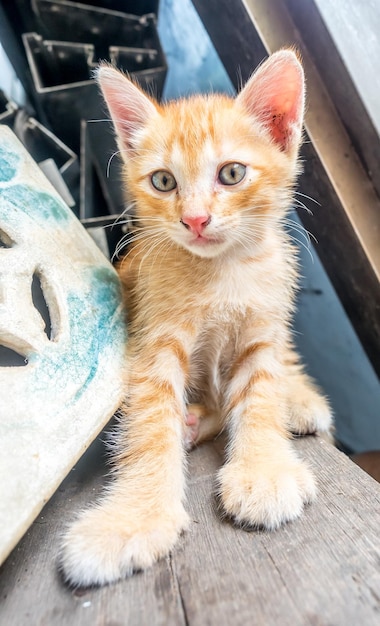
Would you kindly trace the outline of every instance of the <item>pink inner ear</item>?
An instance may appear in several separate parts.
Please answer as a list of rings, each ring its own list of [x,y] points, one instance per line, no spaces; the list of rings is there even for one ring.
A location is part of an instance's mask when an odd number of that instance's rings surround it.
[[[267,127],[273,139],[283,150],[288,151],[298,146],[301,136],[304,105],[304,78],[302,68],[294,52],[285,50],[274,54],[262,65],[252,77],[237,98],[248,111],[252,115]]]
[[[286,149],[286,145],[294,132],[298,128],[300,129],[302,125],[303,109],[303,89],[300,89],[300,82],[289,72],[290,75],[285,77],[286,83],[286,93],[279,93],[275,89],[273,94],[269,94],[268,102],[271,120],[271,131],[274,139]]]

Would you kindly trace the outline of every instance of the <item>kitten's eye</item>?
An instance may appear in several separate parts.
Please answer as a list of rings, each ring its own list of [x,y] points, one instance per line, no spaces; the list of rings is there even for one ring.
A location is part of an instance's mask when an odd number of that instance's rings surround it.
[[[170,191],[176,188],[177,184],[175,179],[173,175],[169,172],[164,170],[154,172],[151,176],[151,180],[153,187],[159,191],[166,192]]]
[[[245,176],[246,172],[246,166],[242,164],[238,163],[228,163],[220,169],[218,178],[220,182],[224,185],[233,185],[237,184],[242,181]]]

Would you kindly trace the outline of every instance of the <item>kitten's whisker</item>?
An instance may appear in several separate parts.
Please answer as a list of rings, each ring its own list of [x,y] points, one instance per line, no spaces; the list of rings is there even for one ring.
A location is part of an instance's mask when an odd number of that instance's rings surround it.
[[[261,238],[257,236],[259,232],[255,231],[251,232],[250,230],[248,233],[246,229],[242,230],[237,229],[236,234],[236,240],[250,255],[252,252],[252,243],[257,244],[261,242]],[[260,232],[265,232],[264,230]]]
[[[309,196],[298,191],[295,191],[295,195],[298,195],[303,197],[313,202],[319,206],[321,206],[321,204],[315,199],[310,196]]]
[[[106,122],[113,123],[112,120],[113,119],[107,118],[109,119],[104,118],[106,119],[88,119],[87,118],[86,123],[91,123]]]
[[[133,250],[133,246],[130,246],[131,241],[129,239],[119,246],[118,251],[119,254],[125,247],[129,247],[129,251],[128,248],[125,253],[125,257],[126,256]],[[155,239],[156,237],[155,235],[151,235],[150,240],[143,241],[143,246],[142,244],[141,250],[148,247],[150,245],[151,241]]]
[[[308,233],[308,231],[304,228],[302,224],[301,224],[297,221],[290,218],[283,218],[283,220],[281,221],[284,225],[292,228],[299,231],[300,232]]]
[[[146,243],[148,244],[142,247],[143,252],[146,247],[146,251],[144,255],[140,260],[139,269],[139,275],[140,277],[141,270],[145,259],[151,255],[153,250],[167,239],[169,239],[169,237],[165,234],[164,233],[164,237],[158,238],[158,236],[162,233],[157,233],[157,241],[153,242],[148,242]],[[149,246],[148,243],[150,244]]]
[[[119,220],[114,220],[113,222],[109,224],[105,224],[100,227],[104,229],[109,228],[114,228],[116,225],[121,226],[122,226],[129,223],[129,220],[117,221]]]
[[[308,215],[312,216],[314,215],[310,208],[308,207],[303,203],[295,198],[293,200],[294,203],[291,208],[297,215],[299,211],[302,210],[306,211],[308,214]]]
[[[293,220],[287,219],[285,223],[295,230],[297,230],[299,233],[304,235],[310,243],[310,240],[313,239],[315,243],[318,243],[318,241],[314,235],[314,234],[309,231],[301,224],[300,223]]]
[[[314,264],[314,258],[311,250],[309,246],[305,244],[302,240],[296,238],[289,233],[289,235],[290,239],[298,245],[302,246],[308,253],[310,257],[313,264]]]
[[[124,258],[127,258],[134,248],[135,247],[131,246],[130,245],[129,250],[127,250],[124,256]],[[148,246],[150,242],[145,242],[143,245],[142,250]],[[137,257],[136,257],[132,260],[132,265],[133,263]],[[129,243],[129,242],[130,241],[126,242]]]
[[[110,167],[113,160],[115,156],[119,155],[119,154],[123,151],[119,150],[113,153],[108,160],[107,164],[106,173],[106,177],[109,178],[110,174]]]
[[[313,213],[309,207],[307,207],[307,205],[300,200],[296,198],[293,198],[293,202],[297,205],[293,207],[295,211],[300,208],[305,210],[308,214],[313,215]]]
[[[143,239],[149,237],[155,236],[158,230],[153,228],[149,231],[145,230],[144,232],[140,232],[138,229],[130,230],[126,233],[118,243],[114,254],[112,258],[117,257],[126,245],[138,240]]]
[[[133,242],[151,238],[154,237],[161,232],[166,232],[162,229],[153,228],[148,231],[147,230],[141,231],[129,231],[129,233],[135,233],[130,236],[130,241]]]

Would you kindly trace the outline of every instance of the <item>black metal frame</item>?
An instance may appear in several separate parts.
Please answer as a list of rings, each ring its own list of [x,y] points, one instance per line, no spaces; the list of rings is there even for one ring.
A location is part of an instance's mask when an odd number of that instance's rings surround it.
[[[27,112],[38,120],[78,156],[80,163],[81,181],[77,162],[78,175],[70,188],[74,211],[86,227],[111,224],[117,214],[124,213],[126,203],[122,191],[122,186],[115,159],[111,169],[112,177],[108,177],[108,161],[117,150],[112,124],[106,123],[91,124],[90,121],[109,116],[92,74],[100,59],[105,59],[131,74],[143,88],[161,98],[167,70],[166,58],[161,47],[156,23],[159,0],[90,0],[86,1],[66,0],[0,0],[0,40],[27,95]],[[106,230],[111,256],[124,231],[120,224]],[[9,119],[8,109],[1,113],[4,118]],[[66,179],[70,172],[65,172]]]

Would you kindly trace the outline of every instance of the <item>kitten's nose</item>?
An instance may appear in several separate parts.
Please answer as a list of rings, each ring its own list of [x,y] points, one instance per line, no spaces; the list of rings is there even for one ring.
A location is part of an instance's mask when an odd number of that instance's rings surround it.
[[[189,216],[183,215],[180,221],[186,228],[199,235],[211,221],[211,216],[203,214],[204,215]]]

